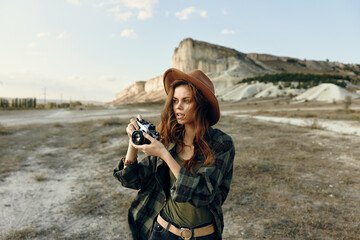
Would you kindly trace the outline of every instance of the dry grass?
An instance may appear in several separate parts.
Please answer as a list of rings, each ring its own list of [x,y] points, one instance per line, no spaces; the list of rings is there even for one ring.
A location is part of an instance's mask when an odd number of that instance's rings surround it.
[[[10,135],[11,133],[12,132],[8,130],[10,129],[8,129],[2,125],[0,123],[0,136],[3,135]]]
[[[103,125],[104,126],[121,126],[124,122],[124,120],[117,118],[109,118],[111,119],[104,120]]]
[[[57,236],[57,234],[60,230],[56,227],[52,227],[48,229],[37,229],[36,226],[30,226],[19,230],[15,231],[5,237],[4,240],[16,240],[33,239],[37,239],[42,238],[50,235]]]
[[[360,219],[360,173],[359,161],[360,157],[360,138],[347,135],[338,135],[315,128],[303,128],[281,124],[260,122],[252,119],[229,117],[222,117],[216,127],[231,135],[236,145],[233,180],[229,195],[223,207],[225,219],[224,239],[356,239],[360,234],[358,226]],[[53,216],[49,208],[49,218],[43,217],[47,225],[36,219],[26,227],[0,235],[4,239],[129,239],[126,220],[128,207],[137,192],[122,188],[112,174],[112,169],[126,152],[126,137],[125,128],[128,120],[112,119],[79,123],[50,124],[45,126],[37,125],[29,127],[7,128],[3,130],[12,134],[1,135],[0,176],[3,180],[13,172],[22,170],[37,161],[37,168],[54,172],[54,178],[75,168],[79,171],[72,184],[73,193],[65,203],[66,207],[63,211]],[[33,173],[36,184],[48,184],[50,179],[38,172]],[[159,122],[158,118],[148,119],[155,124]],[[51,149],[51,151],[37,152],[40,148]],[[35,154],[36,158],[29,158],[30,153]]]
[[[40,182],[47,181],[48,179],[48,177],[44,174],[36,174],[30,177],[32,178],[32,179],[38,182]]]
[[[291,111],[275,111],[259,110],[256,112],[251,115],[275,116],[278,117],[301,118],[318,118],[320,119],[339,120],[360,121],[360,110],[351,110],[337,109],[335,110],[317,110],[299,111],[301,110],[295,111],[297,110]]]
[[[231,230],[227,228],[225,238],[234,239],[356,239],[360,233],[358,226],[360,221],[359,182],[359,167],[353,168],[345,162],[339,160],[341,155],[346,155],[350,162],[360,160],[360,151],[356,146],[360,142],[359,138],[346,137],[340,140],[335,136],[316,130],[308,130],[280,124],[271,124],[241,120],[239,126],[238,134],[234,136],[237,152],[235,163],[233,183],[228,199],[224,206],[225,217],[228,223],[239,226],[238,232],[242,238],[231,237]],[[225,122],[220,124],[222,129],[228,132],[234,132],[236,127],[231,127]],[[350,151],[344,154],[344,146],[349,146]],[[353,194],[354,190],[358,194]]]
[[[312,119],[308,119],[306,123],[308,123],[305,126],[311,129],[316,129],[321,130],[319,129],[324,129],[320,124],[318,119],[316,118],[310,118]]]
[[[0,176],[0,181],[7,177],[11,172],[20,170],[30,164],[26,162],[27,158],[27,152],[35,149],[37,144],[43,141],[45,137],[41,131],[42,128],[37,127],[33,129],[29,127],[18,128],[14,127],[2,127],[2,132],[6,132],[8,134],[3,134],[0,138]],[[23,138],[24,135],[27,135],[27,137]]]
[[[298,118],[311,118],[335,120],[339,120],[360,121],[360,99],[352,100],[351,105],[347,105],[343,102],[337,103],[315,102],[291,103],[285,98],[279,98],[275,99],[269,99],[265,100],[257,99],[245,100],[238,102],[225,102],[221,103],[221,110],[239,110],[252,115],[257,115],[281,117]]]

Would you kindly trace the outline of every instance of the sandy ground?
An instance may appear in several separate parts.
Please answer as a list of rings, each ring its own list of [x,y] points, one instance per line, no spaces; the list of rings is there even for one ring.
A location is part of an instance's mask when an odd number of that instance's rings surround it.
[[[102,162],[108,155],[109,150],[119,149],[125,143],[120,135],[120,128],[113,129],[119,133],[104,133],[108,134],[115,134],[111,141],[103,140],[102,144],[85,139],[91,130],[101,128],[102,124],[97,127],[92,124],[86,125],[91,129],[81,129],[83,124],[73,125],[62,125],[58,123],[54,125],[38,125],[13,129],[11,146],[7,145],[9,152],[1,157],[6,168],[9,157],[17,166],[14,171],[8,164],[9,170],[1,180],[0,187],[0,200],[1,212],[0,225],[1,239],[88,239],[88,231],[92,233],[90,239],[113,239],[113,235],[121,237],[126,231],[117,231],[113,229],[125,228],[125,215],[117,221],[107,219],[105,213],[99,213],[94,217],[89,217],[85,212],[90,211],[96,212],[97,205],[90,207],[86,203],[89,193],[93,199],[103,194],[97,191],[90,191],[91,188],[101,189],[101,185],[93,179],[105,177],[107,182],[113,181],[110,166],[102,167]],[[103,230],[102,237],[95,233],[99,228]],[[96,141],[102,141],[96,136],[88,136]],[[19,149],[12,146],[20,144]],[[113,158],[113,166],[117,160]],[[96,146],[96,151],[92,148]]]
[[[14,126],[34,124],[64,123],[72,123],[93,120],[105,119],[114,118],[128,118],[129,116],[133,116],[137,114],[141,114],[145,117],[149,117],[158,115],[158,113],[150,112],[146,109],[142,108],[131,108],[123,107],[125,108],[113,109],[105,109],[97,110],[99,109],[91,110],[72,110],[70,111],[65,109],[43,110],[14,111],[0,111],[0,124],[6,126]]]
[[[135,192],[120,187],[112,175],[112,169],[126,149],[125,120],[139,113],[151,119],[159,115],[151,109],[139,108],[133,109],[78,111],[55,110],[47,111],[17,111],[0,113],[0,123],[4,126],[0,136],[1,155],[0,196],[0,239],[129,239],[126,221],[126,210]],[[360,142],[358,125],[343,121],[331,122],[339,127],[332,129],[324,126],[317,136],[309,137],[316,141],[325,137],[333,139],[341,138],[351,143],[342,155],[339,151],[336,159],[346,164],[347,168],[353,166],[355,170],[359,171],[358,152],[353,152],[354,147]],[[245,137],[239,135],[237,124],[244,126],[254,121],[270,129],[277,125],[268,121],[292,123],[280,118],[244,116],[244,109],[237,110],[232,107],[224,108],[223,114],[226,121],[219,124],[230,131],[234,139],[245,141]],[[242,215],[233,216],[232,213],[237,201],[233,192],[224,208],[227,225],[224,231],[224,239],[259,239],[258,235],[248,233],[248,227],[256,230],[256,225],[246,222]],[[354,128],[344,136],[339,129],[346,129],[350,126],[342,124],[350,124]],[[352,197],[360,200],[358,185],[356,185]],[[295,126],[288,131],[297,131]],[[329,140],[325,145],[334,142]],[[334,187],[338,183],[331,183]],[[239,183],[234,179],[234,184]]]

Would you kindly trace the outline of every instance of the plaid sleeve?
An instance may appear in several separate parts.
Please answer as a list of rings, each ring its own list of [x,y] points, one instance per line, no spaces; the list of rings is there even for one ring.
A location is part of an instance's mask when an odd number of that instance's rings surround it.
[[[195,176],[189,171],[182,167],[177,179],[171,189],[171,194],[174,200],[178,202],[189,202],[196,207],[206,206],[213,202],[215,197],[219,194],[221,195],[220,204],[224,202],[230,187],[231,179],[232,178],[233,162],[235,151],[234,145],[231,137],[223,133],[219,136],[213,136],[216,141],[211,147],[215,154],[215,162],[210,166],[205,166],[201,167]]]
[[[125,169],[123,161],[120,161],[118,165],[113,171],[113,176],[117,178],[121,183],[123,186],[128,188],[135,189],[140,189],[148,183],[150,179],[153,175],[153,166],[152,162],[153,162],[150,156],[148,156],[143,159],[127,166]]]

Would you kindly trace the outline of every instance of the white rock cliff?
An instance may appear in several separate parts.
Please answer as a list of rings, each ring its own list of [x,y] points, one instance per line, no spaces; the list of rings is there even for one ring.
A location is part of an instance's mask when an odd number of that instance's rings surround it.
[[[179,46],[175,49],[172,58],[172,67],[177,68],[185,72],[189,72],[195,69],[199,69],[208,75],[210,79],[214,82],[216,95],[223,100],[232,100],[227,93],[234,90],[233,86],[245,78],[267,74],[280,73],[292,73],[339,74],[349,76],[354,76],[360,73],[360,65],[352,64],[344,64],[336,62],[307,60],[303,60],[287,57],[279,57],[267,54],[262,54],[252,53],[246,54],[233,49],[187,38],[180,42]],[[166,96],[163,87],[162,75],[143,81],[139,81],[130,86],[126,89],[116,94],[115,99],[111,104],[123,104],[149,102],[154,102],[164,100]],[[234,100],[240,100],[241,98],[235,94]]]

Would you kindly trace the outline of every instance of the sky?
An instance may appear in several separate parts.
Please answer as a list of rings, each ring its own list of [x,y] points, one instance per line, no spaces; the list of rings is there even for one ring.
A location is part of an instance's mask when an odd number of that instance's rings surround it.
[[[185,0],[18,0],[0,0],[0,97],[19,98],[35,97],[40,100],[44,98],[51,99],[111,102],[116,93],[128,87],[137,81],[145,81],[161,74],[171,67],[171,59],[175,49],[184,38],[190,38],[235,49],[244,53],[261,53],[307,59],[360,64],[360,1],[355,0]]]

